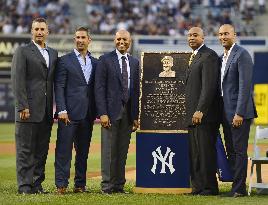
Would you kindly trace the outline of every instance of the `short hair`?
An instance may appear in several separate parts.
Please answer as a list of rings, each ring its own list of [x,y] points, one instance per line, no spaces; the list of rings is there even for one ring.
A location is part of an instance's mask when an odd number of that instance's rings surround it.
[[[173,57],[169,56],[164,56],[161,60],[162,64],[164,62],[162,61],[167,61],[171,62],[172,65],[173,63]]]
[[[77,27],[75,30],[75,33],[79,31],[85,31],[87,34],[89,38],[90,36],[90,32],[88,28],[84,26],[79,26],[81,27]]]
[[[227,26],[231,28],[232,30],[233,28],[233,32],[236,33],[236,31],[234,25],[230,24],[224,24],[219,27],[226,26]]]
[[[32,24],[36,22],[40,22],[38,23],[45,22],[43,23],[48,24],[46,19],[45,18],[37,17],[38,18],[33,19]]]

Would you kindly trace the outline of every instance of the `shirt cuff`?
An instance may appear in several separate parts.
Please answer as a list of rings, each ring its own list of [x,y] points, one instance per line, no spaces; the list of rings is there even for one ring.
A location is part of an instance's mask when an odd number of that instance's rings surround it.
[[[58,115],[62,114],[66,114],[67,112],[67,110],[63,110],[63,111],[58,112]]]

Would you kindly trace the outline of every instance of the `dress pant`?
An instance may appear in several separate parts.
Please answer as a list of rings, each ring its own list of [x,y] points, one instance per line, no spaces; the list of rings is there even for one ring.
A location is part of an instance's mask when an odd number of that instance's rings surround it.
[[[52,126],[52,122],[48,118],[46,113],[44,119],[40,122],[36,123],[24,122],[16,122],[15,125],[16,154],[16,165],[17,177],[18,189],[20,192],[24,192],[31,191],[33,187],[38,189],[42,187],[41,184],[45,179],[45,166],[48,152],[51,133]]]
[[[238,128],[234,128],[231,123],[227,120],[224,111],[223,113],[223,121],[222,123],[224,135],[226,150],[228,158],[229,164],[233,173],[234,178],[233,176],[232,193],[237,192],[242,194],[246,194],[246,185],[247,169],[248,157],[247,153],[248,143],[250,128],[251,120],[249,119],[243,120],[242,126]]]
[[[132,127],[132,123],[130,123],[128,111],[127,106],[124,106],[121,111],[117,120],[113,123],[109,129],[105,128],[101,128],[101,169],[102,177],[101,188],[103,191],[108,190],[122,190],[126,181],[125,176],[125,168],[127,157],[128,150],[131,136]]]
[[[218,192],[218,185],[216,177],[217,161],[216,156],[216,141],[218,133],[218,127],[219,129],[218,123],[213,124],[212,122],[207,124],[202,124],[197,126],[189,127],[190,151],[190,162],[191,180],[193,192],[197,192],[208,191],[217,194]]]
[[[55,155],[55,185],[59,188],[63,187],[67,187],[69,183],[72,155],[73,143],[76,152],[75,161],[75,174],[74,181],[75,187],[86,187],[86,180],[87,162],[92,133],[93,126],[93,122],[87,119],[83,119],[85,120],[72,121],[66,126],[64,122],[60,121],[58,122],[57,137]]]

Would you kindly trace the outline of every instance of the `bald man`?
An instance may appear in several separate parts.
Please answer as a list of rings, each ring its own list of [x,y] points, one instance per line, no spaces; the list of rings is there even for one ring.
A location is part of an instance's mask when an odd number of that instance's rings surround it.
[[[235,43],[236,39],[236,35],[234,27],[228,23],[219,27],[219,39],[224,49],[224,54],[222,55],[221,76],[221,102],[223,103],[222,110],[223,117],[222,122],[225,142],[229,163],[234,174],[232,188],[231,192],[226,196],[235,197],[247,196],[246,188],[247,166],[247,159],[248,161],[247,151],[249,135],[251,120],[257,116],[257,114],[252,95],[252,83],[253,63],[250,55],[247,50],[239,46]]]
[[[115,36],[114,41],[116,49],[115,50],[100,57],[100,61],[96,69],[95,84],[95,95],[97,110],[101,123],[101,160],[102,180],[101,185],[102,193],[106,194],[119,193],[124,193],[124,185],[126,181],[125,176],[125,167],[130,140],[131,132],[136,130],[138,126],[138,108],[139,86],[139,61],[127,53],[128,50],[131,44],[131,37],[129,32],[125,30],[119,30]]]
[[[220,112],[219,106],[218,81],[220,70],[219,58],[216,52],[204,45],[204,34],[202,29],[198,27],[193,27],[188,32],[188,43],[193,52],[189,61],[189,67],[186,79],[186,122],[189,130],[190,146],[190,161],[191,169],[192,195],[217,195],[219,191],[216,176],[216,149],[215,145],[219,126]]]

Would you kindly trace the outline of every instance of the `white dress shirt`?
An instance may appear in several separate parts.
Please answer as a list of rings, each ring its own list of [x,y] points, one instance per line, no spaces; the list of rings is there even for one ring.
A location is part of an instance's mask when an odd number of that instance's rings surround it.
[[[45,48],[43,48],[39,45],[33,41],[32,41],[37,47],[41,54],[44,58],[48,69],[49,67],[49,56],[47,47],[45,45]]]
[[[118,57],[119,65],[120,65],[121,73],[122,75],[122,56],[125,56],[126,58],[127,69],[128,75],[128,89],[130,86],[130,69],[128,55],[127,53],[123,55],[124,54],[121,54],[116,48],[116,53]]]
[[[201,45],[201,46],[193,51],[193,55],[194,53],[195,57],[200,49],[204,44]]]
[[[221,75],[221,95],[223,96],[222,84],[225,70],[228,59],[231,52],[235,44],[235,42],[230,49],[229,49],[227,53],[224,53],[224,55],[222,59]]]

